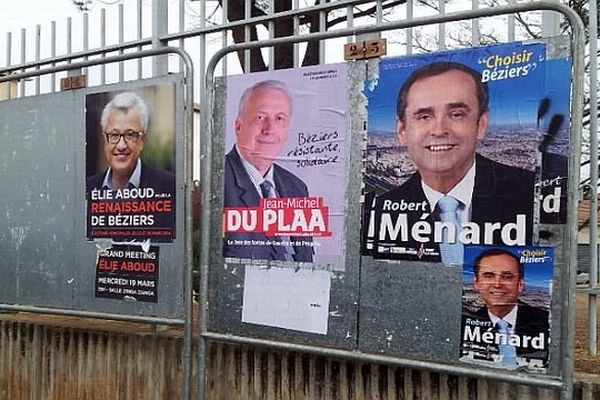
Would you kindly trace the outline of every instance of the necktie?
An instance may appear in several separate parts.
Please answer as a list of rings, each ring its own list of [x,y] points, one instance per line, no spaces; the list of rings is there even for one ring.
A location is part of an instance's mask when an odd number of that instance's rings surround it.
[[[263,198],[276,198],[277,196],[275,189],[272,183],[268,180],[264,180],[260,185],[261,191]]]
[[[274,259],[279,260],[292,261],[294,260],[293,255],[295,252],[293,247],[288,245],[284,246],[280,245],[272,246],[274,253]],[[274,198],[278,197],[273,184],[268,180],[264,180],[260,185],[261,193],[264,198]],[[271,240],[278,242],[284,241],[288,241],[291,239],[287,236],[276,236]]]
[[[500,338],[498,349],[502,364],[508,366],[516,366],[516,351],[515,347],[509,344],[510,331],[509,330],[509,323],[501,319],[496,322],[498,329],[498,333],[506,336]]]
[[[444,235],[440,244],[440,249],[442,261],[446,264],[451,264],[462,265],[463,261],[463,253],[464,249],[462,244],[458,239],[461,229],[458,218],[458,209],[460,202],[456,199],[450,196],[443,196],[438,202],[436,206],[438,210],[439,217],[442,222],[448,222],[453,224],[456,230],[455,241],[454,243],[450,243],[448,239],[448,231],[446,230]]]

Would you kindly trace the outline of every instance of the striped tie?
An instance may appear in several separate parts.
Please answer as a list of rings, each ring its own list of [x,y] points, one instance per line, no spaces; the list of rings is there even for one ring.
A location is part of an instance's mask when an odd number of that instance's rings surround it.
[[[502,364],[506,366],[517,366],[516,357],[516,351],[515,347],[509,344],[510,333],[509,328],[509,323],[501,319],[496,322],[498,329],[498,333],[504,335],[500,339],[498,349]]]
[[[445,230],[440,247],[442,262],[452,265],[462,265],[464,248],[458,239],[461,229],[458,218],[458,210],[460,203],[458,200],[450,196],[443,196],[438,202],[436,206],[441,221],[451,223],[455,226],[456,238],[455,243],[450,243],[448,239],[448,230]]]

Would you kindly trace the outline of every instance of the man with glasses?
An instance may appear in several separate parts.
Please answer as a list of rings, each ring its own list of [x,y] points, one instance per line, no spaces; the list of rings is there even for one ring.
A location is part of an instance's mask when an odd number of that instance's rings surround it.
[[[147,134],[149,116],[148,107],[139,96],[132,92],[124,92],[117,95],[105,106],[101,115],[102,141],[106,160],[109,166],[107,170],[90,177],[87,182],[88,191],[95,189],[108,189],[112,190],[142,188],[153,188],[155,193],[168,193],[173,196],[175,192],[175,177],[173,173],[151,167],[140,160]]]
[[[473,262],[473,288],[478,294],[484,306],[474,311],[463,308],[463,341],[478,341],[473,339],[480,339],[478,345],[486,348],[487,355],[497,354],[504,355],[499,359],[504,365],[517,367],[516,357],[547,360],[547,354],[549,338],[549,312],[524,302],[518,299],[525,286],[523,265],[516,255],[502,248],[492,248],[482,251]],[[488,336],[493,339],[485,340],[486,331],[494,334]]]

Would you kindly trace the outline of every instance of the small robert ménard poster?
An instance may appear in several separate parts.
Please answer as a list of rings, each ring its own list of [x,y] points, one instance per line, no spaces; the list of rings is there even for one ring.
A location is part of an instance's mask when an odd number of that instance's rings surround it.
[[[550,310],[553,269],[553,248],[537,246],[466,246],[463,274],[462,319],[460,361],[507,369],[522,369],[533,372],[543,372],[547,371],[550,336]]]

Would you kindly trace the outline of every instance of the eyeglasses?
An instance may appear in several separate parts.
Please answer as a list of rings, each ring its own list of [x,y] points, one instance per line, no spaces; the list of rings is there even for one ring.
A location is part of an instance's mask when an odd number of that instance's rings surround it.
[[[493,272],[483,272],[479,274],[479,280],[486,282],[495,282],[499,276],[500,281],[508,283],[517,280],[518,276],[512,273],[508,272],[497,273]]]
[[[129,130],[122,133],[118,132],[105,132],[106,138],[107,141],[112,144],[117,144],[120,140],[122,136],[126,143],[135,143],[138,139],[142,132],[138,132]]]

